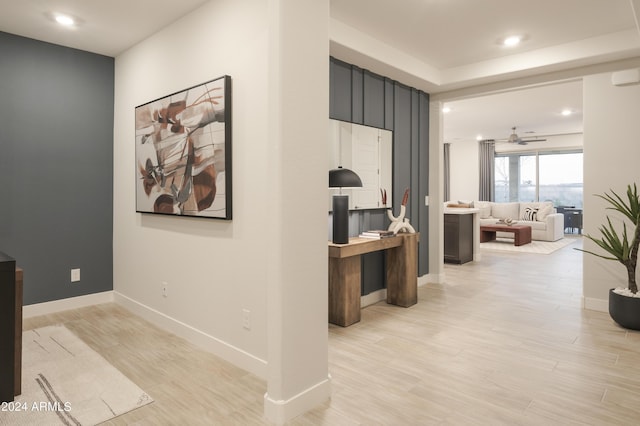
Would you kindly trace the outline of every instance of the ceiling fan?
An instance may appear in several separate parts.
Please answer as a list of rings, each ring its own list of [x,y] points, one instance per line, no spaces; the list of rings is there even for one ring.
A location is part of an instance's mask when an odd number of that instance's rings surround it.
[[[530,142],[537,142],[546,141],[546,139],[523,139],[517,135],[516,130],[516,126],[512,127],[512,132],[508,139],[507,138],[505,142],[510,143],[522,145],[526,145]]]

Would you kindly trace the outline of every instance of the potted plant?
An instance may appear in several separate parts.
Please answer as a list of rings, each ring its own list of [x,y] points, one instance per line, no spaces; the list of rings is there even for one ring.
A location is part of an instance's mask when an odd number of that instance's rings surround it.
[[[602,237],[598,238],[588,235],[584,235],[606,252],[606,254],[601,254],[582,249],[577,249],[604,259],[617,261],[626,267],[628,282],[627,289],[610,289],[609,296],[609,312],[613,320],[622,326],[629,329],[640,330],[640,299],[636,279],[636,271],[638,251],[640,244],[640,200],[635,183],[627,186],[626,200],[613,191],[597,196],[606,201],[609,205],[608,209],[617,211],[626,217],[633,225],[630,229],[630,237],[627,231],[627,223],[623,221],[623,227],[621,235],[612,224],[611,219],[607,215],[607,223],[599,228]]]

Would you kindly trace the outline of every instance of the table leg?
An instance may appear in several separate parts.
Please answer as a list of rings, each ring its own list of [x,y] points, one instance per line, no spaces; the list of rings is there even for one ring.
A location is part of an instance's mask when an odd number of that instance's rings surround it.
[[[329,322],[338,325],[345,327],[360,321],[361,272],[361,260],[360,256],[352,256],[344,258],[329,258]]]
[[[417,304],[417,238],[415,234],[401,236],[405,239],[401,246],[386,250],[387,292],[387,303],[407,307]]]
[[[519,230],[514,231],[514,245],[516,246],[520,246],[526,244],[531,243],[531,227]]]
[[[480,233],[480,242],[483,242],[481,243],[492,241],[496,239],[496,233],[495,231],[481,230]]]

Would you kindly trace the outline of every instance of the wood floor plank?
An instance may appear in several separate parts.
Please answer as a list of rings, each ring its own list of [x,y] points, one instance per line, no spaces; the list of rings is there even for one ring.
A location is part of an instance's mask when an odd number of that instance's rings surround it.
[[[582,310],[582,254],[572,249],[582,245],[580,236],[575,243],[550,255],[485,251],[480,262],[445,266],[446,283],[429,283],[419,288],[417,304],[406,309],[380,302],[362,310],[362,321],[347,328],[329,325],[329,367],[332,378],[332,399],[288,423],[297,426],[320,425],[593,425],[640,425],[640,333],[619,328],[606,313]],[[114,304],[105,304],[24,320],[24,329],[63,323],[155,399],[154,403],[109,421],[107,425],[259,425],[268,424],[262,415],[266,382],[152,325]]]

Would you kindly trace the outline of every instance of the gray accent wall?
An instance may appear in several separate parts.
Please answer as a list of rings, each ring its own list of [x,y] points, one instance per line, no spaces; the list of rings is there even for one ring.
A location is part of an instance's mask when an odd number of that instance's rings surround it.
[[[24,301],[26,305],[112,290],[113,154],[114,58],[59,46],[0,32],[0,250],[15,258],[17,265],[24,269]],[[81,281],[70,283],[71,268],[81,268]],[[134,167],[132,158],[132,179]]]
[[[393,200],[394,215],[398,214],[405,188],[410,188],[410,196],[406,215],[420,236],[418,273],[423,276],[429,272],[428,257],[428,208],[425,204],[425,198],[428,194],[429,148],[429,94],[331,57],[330,66],[330,118],[381,128],[392,130],[394,147]],[[384,260],[382,252],[363,255],[362,270],[362,295],[368,294],[384,287]],[[362,230],[387,227],[389,223],[385,210],[379,209],[361,211],[351,211],[350,230],[353,235]]]

